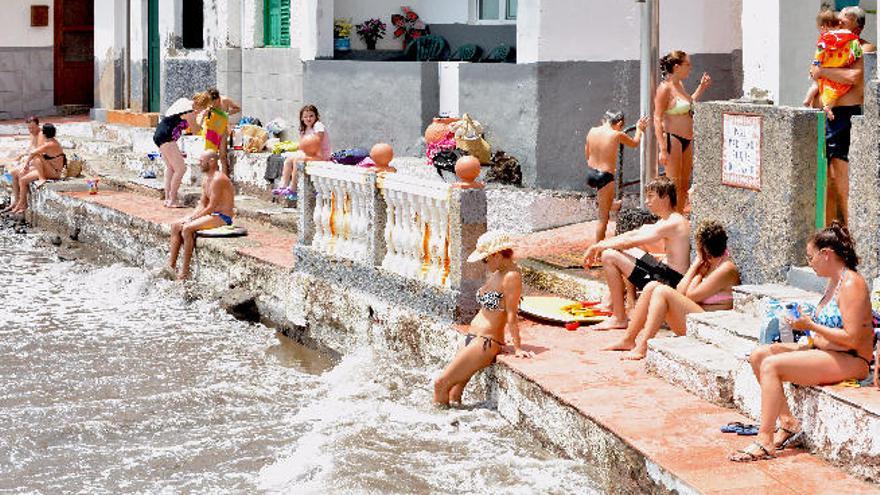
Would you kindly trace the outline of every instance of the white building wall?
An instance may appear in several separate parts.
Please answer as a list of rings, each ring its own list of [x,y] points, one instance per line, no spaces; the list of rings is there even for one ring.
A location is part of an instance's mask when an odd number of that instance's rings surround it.
[[[640,4],[634,1],[608,0],[559,0],[553,1],[528,0],[520,2],[517,49],[519,53],[518,62],[523,63],[543,61],[609,61],[638,59],[640,52]],[[740,22],[741,0],[660,0],[661,11],[660,28],[660,49],[663,54],[676,48],[691,53],[729,53],[742,47],[742,30]]]
[[[49,5],[49,24],[45,27],[30,27],[30,9],[31,3],[23,0],[0,0],[0,10],[4,18],[3,27],[0,31],[0,47],[42,47],[53,46],[54,32],[54,9],[53,2],[35,2],[35,4]]]

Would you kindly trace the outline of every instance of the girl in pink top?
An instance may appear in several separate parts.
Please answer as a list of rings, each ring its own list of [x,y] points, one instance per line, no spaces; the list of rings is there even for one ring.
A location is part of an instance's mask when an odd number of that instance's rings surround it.
[[[331,151],[330,139],[326,128],[320,120],[319,110],[313,105],[305,105],[300,111],[300,142],[305,136],[316,135],[321,139],[320,154],[316,157],[308,157],[300,150],[285,160],[282,175],[282,180],[279,188],[273,190],[273,194],[279,196],[285,196],[289,199],[293,200],[297,199],[297,180],[296,175],[298,162],[316,158],[325,161],[330,159]]]

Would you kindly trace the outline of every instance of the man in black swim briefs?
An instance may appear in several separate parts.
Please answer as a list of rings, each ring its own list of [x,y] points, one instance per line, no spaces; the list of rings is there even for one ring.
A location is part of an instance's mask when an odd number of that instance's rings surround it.
[[[618,149],[621,144],[631,147],[638,147],[643,133],[646,128],[648,122],[647,118],[643,118],[638,121],[635,137],[631,138],[622,131],[624,124],[624,117],[621,112],[607,111],[601,125],[590,129],[585,139],[585,156],[587,163],[587,184],[597,190],[596,194],[598,210],[598,223],[596,229],[596,241],[604,239],[615,194],[614,177],[617,163]]]

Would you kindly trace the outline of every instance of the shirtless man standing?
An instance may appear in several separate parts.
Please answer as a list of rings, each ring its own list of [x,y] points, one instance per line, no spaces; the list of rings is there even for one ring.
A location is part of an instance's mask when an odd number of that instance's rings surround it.
[[[589,266],[601,255],[612,304],[612,316],[607,320],[590,328],[596,330],[622,329],[627,327],[628,321],[625,306],[625,281],[629,280],[639,291],[652,281],[656,281],[675,288],[689,267],[690,247],[689,242],[690,228],[689,221],[676,210],[677,201],[675,184],[667,177],[659,177],[650,182],[646,189],[646,205],[651,212],[660,217],[659,221],[594,244],[584,253],[584,265]],[[666,257],[665,263],[636,247],[660,241],[664,242]]]
[[[618,149],[621,143],[629,147],[638,147],[648,123],[647,117],[643,117],[638,121],[635,137],[631,138],[622,131],[624,124],[624,115],[620,112],[607,111],[604,117],[602,125],[592,128],[588,133],[585,141],[585,155],[587,162],[587,184],[597,190],[598,216],[598,222],[595,236],[596,242],[602,241],[605,237],[610,212],[615,194],[614,175],[616,171]]]
[[[234,189],[231,180],[222,172],[218,170],[218,153],[214,151],[205,151],[200,158],[200,168],[204,175],[202,195],[198,206],[193,214],[171,225],[171,240],[170,259],[166,270],[172,274],[176,272],[177,259],[182,245],[184,250],[181,269],[177,275],[177,280],[186,280],[190,274],[190,265],[195,245],[195,235],[197,231],[210,229],[226,225],[232,225],[234,212]]]

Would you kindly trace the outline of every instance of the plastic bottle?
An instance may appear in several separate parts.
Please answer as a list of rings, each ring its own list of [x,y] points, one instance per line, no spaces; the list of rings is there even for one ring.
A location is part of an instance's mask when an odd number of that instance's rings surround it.
[[[779,323],[780,341],[784,343],[793,343],[794,341],[793,331],[791,326],[787,319],[797,319],[800,315],[798,310],[797,303],[789,302],[784,305],[778,315]]]

